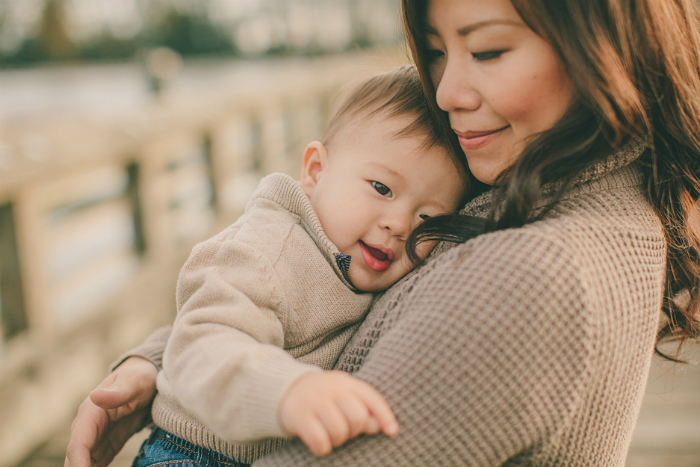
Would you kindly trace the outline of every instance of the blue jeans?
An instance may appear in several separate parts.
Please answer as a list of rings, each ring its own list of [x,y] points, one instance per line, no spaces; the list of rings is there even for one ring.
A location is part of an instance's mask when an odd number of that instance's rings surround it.
[[[155,428],[148,439],[142,445],[138,455],[134,460],[132,467],[158,467],[163,466],[186,467],[249,467],[249,464],[245,464],[208,449],[193,444],[159,428]]]

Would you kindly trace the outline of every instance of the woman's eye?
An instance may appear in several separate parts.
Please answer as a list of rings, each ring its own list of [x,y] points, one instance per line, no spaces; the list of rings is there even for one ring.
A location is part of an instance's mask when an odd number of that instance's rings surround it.
[[[421,214],[420,216],[419,214],[420,219],[424,221],[430,218],[431,216],[425,214]]]
[[[431,62],[445,55],[444,54],[441,50],[433,49],[429,49],[431,50],[427,50],[426,55],[428,62]]]
[[[506,50],[498,50],[496,51],[491,51],[475,53],[472,53],[472,57],[477,61],[486,61],[495,59],[500,57]]]
[[[371,181],[371,183],[373,187],[377,192],[383,196],[390,197],[392,196],[392,192],[390,188],[385,185],[379,182],[375,181]]]

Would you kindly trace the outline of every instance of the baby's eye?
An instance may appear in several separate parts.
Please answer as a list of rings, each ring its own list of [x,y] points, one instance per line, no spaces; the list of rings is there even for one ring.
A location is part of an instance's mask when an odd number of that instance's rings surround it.
[[[431,216],[424,214],[420,214],[419,216],[421,220],[425,221],[426,220],[430,218]]]
[[[489,51],[476,53],[472,53],[472,57],[477,61],[486,61],[498,58],[506,51],[504,50],[498,50],[494,51]]]
[[[375,181],[371,181],[371,183],[373,187],[380,195],[388,197],[392,197],[393,195],[391,189],[385,185],[379,182]]]

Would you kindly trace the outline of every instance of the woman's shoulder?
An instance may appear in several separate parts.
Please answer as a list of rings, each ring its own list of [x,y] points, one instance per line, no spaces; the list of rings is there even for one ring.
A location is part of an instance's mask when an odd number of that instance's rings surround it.
[[[468,242],[456,250],[483,249],[492,245],[498,248],[499,255],[513,258],[534,253],[547,245],[546,249],[561,249],[561,253],[571,257],[575,261],[589,255],[600,255],[612,258],[620,255],[637,256],[651,255],[662,262],[665,258],[665,238],[663,226],[654,208],[648,201],[643,188],[642,174],[634,164],[613,172],[607,176],[576,186],[567,193],[560,202],[540,220],[522,227],[484,234]],[[511,267],[517,270],[518,264],[511,261]]]
[[[503,281],[500,288],[515,283],[546,283],[553,287],[565,287],[569,290],[576,289],[595,297],[606,296],[615,302],[620,295],[638,295],[652,290],[661,293],[666,260],[665,239],[660,221],[646,199],[639,183],[616,184],[603,180],[577,188],[541,220],[525,226],[483,234],[437,256],[418,272],[419,280],[429,280],[442,283],[449,278],[462,277],[474,287],[492,288],[493,281]],[[632,181],[634,177],[620,177]]]
[[[572,188],[547,218],[546,223],[557,225],[568,223],[575,225],[587,224],[597,229],[643,234],[656,237],[663,236],[663,227],[655,210],[648,200],[644,186],[644,176],[637,164],[633,163],[610,173],[602,178],[592,180]]]
[[[579,274],[594,275],[605,275],[613,271],[617,274],[632,274],[636,272],[634,265],[620,258],[632,258],[641,261],[654,263],[662,271],[665,264],[665,239],[663,227],[653,207],[647,201],[640,184],[618,185],[597,181],[578,188],[568,195],[541,220],[521,227],[484,234],[456,247],[438,262],[470,256],[469,251],[491,251],[492,261],[504,261],[512,272],[527,274],[533,257],[539,264],[546,263],[552,259],[552,254],[565,257],[575,268]],[[462,265],[471,268],[473,264]]]
[[[499,300],[488,303],[498,307],[501,301],[512,302],[510,306],[530,312],[533,306],[540,307],[536,312],[557,316],[564,307],[592,323],[615,316],[614,322],[623,324],[627,312],[647,321],[657,319],[660,301],[663,296],[666,259],[666,245],[660,222],[647,202],[640,187],[631,186],[626,188],[602,189],[582,188],[577,195],[568,197],[543,220],[521,227],[484,234],[455,247],[438,256],[421,270],[419,281],[432,286],[436,295],[450,296],[452,303],[468,308],[474,293],[499,296]]]

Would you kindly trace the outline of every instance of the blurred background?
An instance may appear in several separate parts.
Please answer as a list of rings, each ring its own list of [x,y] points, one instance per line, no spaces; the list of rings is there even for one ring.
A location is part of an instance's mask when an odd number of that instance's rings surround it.
[[[62,466],[71,422],[82,399],[105,375],[109,364],[122,352],[141,342],[155,327],[171,322],[175,314],[174,293],[176,275],[193,245],[235,220],[262,176],[275,170],[298,176],[303,146],[320,136],[333,108],[334,95],[350,81],[409,62],[400,33],[398,0],[0,0],[0,466]],[[700,466],[700,373],[697,366],[671,365],[655,361],[627,466]],[[114,465],[128,466],[145,432],[130,443]],[[697,348],[688,357],[697,360]]]

